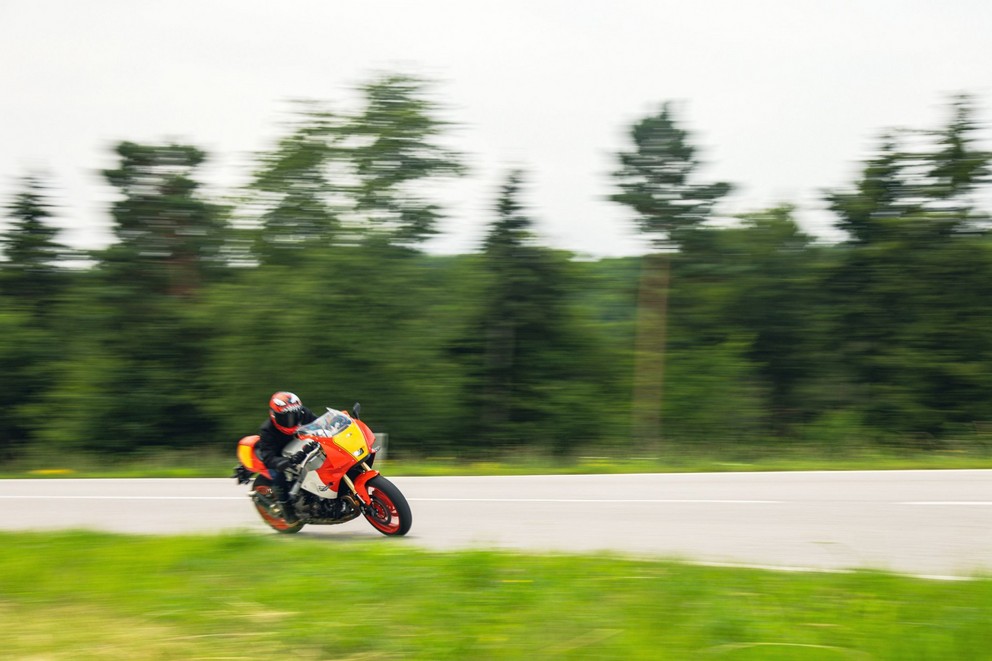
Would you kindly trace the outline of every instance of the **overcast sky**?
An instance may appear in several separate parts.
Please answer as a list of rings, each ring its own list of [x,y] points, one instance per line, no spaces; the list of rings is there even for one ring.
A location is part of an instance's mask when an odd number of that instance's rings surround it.
[[[821,190],[850,182],[878,134],[889,127],[935,128],[945,121],[948,96],[963,91],[975,94],[984,122],[992,109],[992,1],[986,0],[548,0],[288,1],[257,0],[0,0],[0,200],[6,206],[23,174],[42,171],[53,186],[60,219],[72,244],[94,248],[109,242],[107,209],[112,193],[97,172],[113,163],[109,147],[119,141],[193,143],[212,154],[202,178],[222,193],[242,182],[253,154],[272,145],[292,99],[306,98],[353,104],[352,88],[378,72],[397,71],[431,77],[448,118],[461,124],[452,141],[469,156],[470,176],[448,188],[445,201],[453,216],[432,248],[444,252],[471,250],[478,244],[499,186],[511,166],[529,172],[528,206],[547,244],[593,255],[631,254],[641,247],[625,209],[607,201],[615,152],[624,147],[628,126],[672,99],[708,165],[699,175],[738,186],[721,209],[730,214],[791,201],[807,231],[827,236],[830,218],[818,201]]]

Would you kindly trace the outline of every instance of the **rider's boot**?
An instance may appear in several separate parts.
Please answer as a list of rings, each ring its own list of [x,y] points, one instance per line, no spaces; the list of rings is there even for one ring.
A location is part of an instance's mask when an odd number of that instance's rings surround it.
[[[279,499],[279,506],[282,511],[283,517],[286,523],[291,525],[298,522],[298,517],[295,512],[295,509],[291,500],[287,499]]]
[[[298,520],[290,495],[283,486],[277,483],[272,485],[272,491],[281,512],[286,523],[291,525],[297,522]]]

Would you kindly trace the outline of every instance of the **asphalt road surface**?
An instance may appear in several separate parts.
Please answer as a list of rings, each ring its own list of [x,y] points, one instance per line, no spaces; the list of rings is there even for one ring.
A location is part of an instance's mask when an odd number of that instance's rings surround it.
[[[938,577],[963,577],[992,572],[992,471],[952,471],[814,472],[609,475],[499,477],[389,477],[408,497],[414,514],[413,529],[403,541],[384,538],[362,519],[335,526],[307,526],[300,535],[335,541],[364,538],[436,549],[485,548],[569,552],[609,551],[630,556],[674,558],[704,563],[826,570],[867,568]],[[176,533],[242,529],[267,532],[247,496],[248,488],[227,479],[42,479],[34,480],[0,480],[0,530],[81,528],[134,533]]]

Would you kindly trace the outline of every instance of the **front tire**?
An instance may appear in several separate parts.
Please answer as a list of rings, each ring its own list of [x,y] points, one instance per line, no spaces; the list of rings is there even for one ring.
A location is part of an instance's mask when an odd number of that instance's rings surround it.
[[[300,531],[303,527],[305,523],[298,521],[293,524],[288,524],[285,519],[277,516],[267,507],[255,497],[253,497],[253,502],[260,515],[267,525],[276,531],[282,534],[294,534]],[[270,479],[262,475],[258,475],[253,484],[253,490],[264,499],[270,502],[275,502],[275,495],[272,489],[272,484]]]
[[[412,524],[412,512],[406,499],[398,488],[387,479],[379,475],[369,480],[367,484],[369,494],[371,498],[371,504],[362,508],[365,517],[373,527],[383,534],[389,536],[403,536],[409,531]]]

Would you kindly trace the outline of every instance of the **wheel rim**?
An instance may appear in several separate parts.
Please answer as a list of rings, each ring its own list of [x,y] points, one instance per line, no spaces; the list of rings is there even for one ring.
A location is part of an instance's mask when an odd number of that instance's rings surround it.
[[[284,519],[274,516],[269,510],[259,503],[255,502],[256,509],[265,522],[271,527],[277,530],[282,531],[290,529],[293,525],[288,524]],[[258,494],[272,498],[273,495],[270,487],[263,485],[255,485],[255,490]]]
[[[392,534],[398,531],[401,527],[401,523],[398,510],[390,498],[380,490],[370,491],[371,504],[365,509],[365,516],[372,525],[379,530],[387,534]]]

